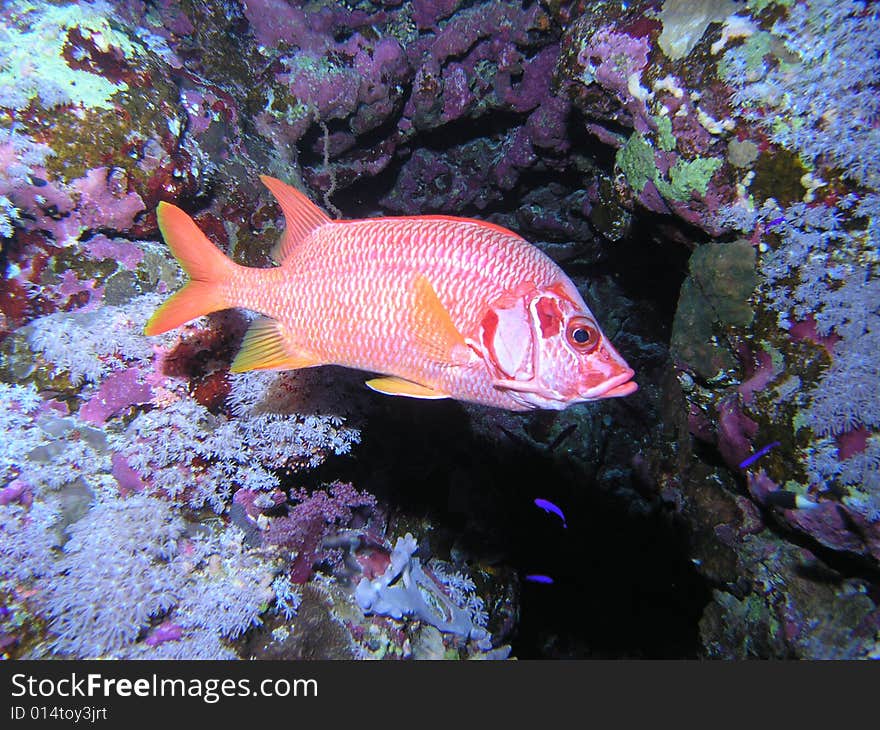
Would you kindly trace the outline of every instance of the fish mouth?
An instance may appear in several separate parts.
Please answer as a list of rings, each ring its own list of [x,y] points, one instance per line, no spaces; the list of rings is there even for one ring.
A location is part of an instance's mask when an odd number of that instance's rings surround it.
[[[631,368],[625,367],[619,374],[609,378],[600,385],[585,393],[577,394],[559,392],[542,386],[533,380],[519,381],[509,379],[493,381],[494,387],[505,390],[519,403],[529,409],[538,408],[561,410],[571,405],[605,398],[626,396],[635,392],[639,387],[632,379],[635,373]]]
[[[604,393],[602,397],[621,397],[629,395],[637,391],[638,389],[638,384],[633,381],[629,381],[621,385],[615,387]]]
[[[603,390],[593,395],[592,398],[610,398],[627,396],[638,390],[638,385],[632,379],[636,372],[630,368],[626,368],[623,372],[607,381]]]

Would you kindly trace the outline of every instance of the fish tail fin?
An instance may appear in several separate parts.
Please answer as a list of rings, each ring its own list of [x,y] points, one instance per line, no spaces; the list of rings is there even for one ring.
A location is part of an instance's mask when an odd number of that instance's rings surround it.
[[[144,333],[148,335],[161,334],[196,318],[235,305],[227,299],[223,286],[233,274],[237,265],[214,245],[182,209],[162,201],[157,208],[157,217],[160,229],[171,251],[191,280],[157,309],[145,326]]]

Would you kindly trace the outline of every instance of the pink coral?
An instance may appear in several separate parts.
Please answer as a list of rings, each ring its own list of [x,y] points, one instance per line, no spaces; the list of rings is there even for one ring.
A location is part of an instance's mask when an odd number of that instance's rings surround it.
[[[322,542],[331,527],[345,525],[352,519],[354,509],[362,507],[371,508],[377,503],[375,497],[366,492],[359,492],[349,483],[335,482],[330,486],[329,491],[319,490],[309,493],[304,490],[291,491],[291,500],[302,500],[291,509],[286,517],[273,519],[267,534],[267,541],[295,549],[298,553],[290,569],[290,581],[300,584],[307,582],[312,573],[313,565],[318,561],[322,547]]]
[[[112,468],[112,474],[118,483],[120,494],[126,496],[132,493],[143,491],[147,485],[130,465],[124,455],[118,453],[114,453],[111,460]]]
[[[578,61],[584,66],[588,82],[594,79],[604,87],[614,90],[624,99],[629,99],[628,80],[633,73],[637,73],[646,67],[651,47],[648,38],[635,38],[627,34],[618,32],[607,26],[596,31],[578,54]]]
[[[166,621],[153,629],[144,641],[145,644],[155,647],[162,643],[170,641],[177,641],[183,636],[183,630],[180,626],[168,621]]]
[[[21,479],[16,479],[8,483],[10,484],[0,490],[0,505],[7,505],[14,502],[18,502],[25,506],[29,506],[32,501],[31,486]]]
[[[723,399],[718,406],[718,448],[726,463],[733,469],[751,454],[751,441],[758,429],[758,424],[745,415],[742,410],[738,394],[732,394]]]
[[[150,386],[139,382],[139,370],[135,368],[130,368],[124,371],[111,373],[104,381],[97,392],[80,410],[79,416],[88,423],[99,424],[103,423],[126,407],[148,403],[152,400],[153,394]]]
[[[102,260],[111,259],[117,262],[125,268],[131,270],[135,269],[142,261],[144,257],[144,251],[126,239],[110,239],[102,234],[98,234],[85,243],[85,250],[88,256],[96,260]]]
[[[114,230],[125,231],[132,227],[135,217],[146,208],[144,202],[137,193],[127,191],[126,174],[120,170],[101,167],[88,171],[85,176],[74,181],[72,185],[73,190],[79,194],[78,209],[78,223],[82,229],[110,228]]]

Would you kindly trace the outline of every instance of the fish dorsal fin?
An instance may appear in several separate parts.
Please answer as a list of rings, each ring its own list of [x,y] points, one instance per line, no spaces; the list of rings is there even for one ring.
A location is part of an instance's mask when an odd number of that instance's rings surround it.
[[[332,221],[329,216],[301,192],[277,179],[261,174],[260,179],[272,193],[278,202],[284,214],[286,225],[284,236],[272,253],[273,260],[280,264],[287,258],[298,243],[305,239],[315,230]]]
[[[230,371],[236,373],[254,370],[284,370],[304,368],[322,364],[319,360],[303,353],[292,352],[278,321],[265,317],[260,317],[252,322],[244,337],[242,345],[231,366]]]
[[[433,362],[443,365],[466,365],[470,359],[470,350],[463,335],[459,331],[428,279],[423,274],[418,274],[411,285],[414,296],[414,305],[411,318],[415,345],[424,356]]]
[[[394,376],[390,376],[371,379],[365,383],[368,387],[375,391],[388,395],[409,397],[423,399],[441,399],[448,398],[448,395],[422,385]]]

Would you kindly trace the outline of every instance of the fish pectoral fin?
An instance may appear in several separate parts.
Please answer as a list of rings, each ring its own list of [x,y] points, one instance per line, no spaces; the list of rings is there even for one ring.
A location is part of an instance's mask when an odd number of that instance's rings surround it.
[[[472,352],[465,339],[454,323],[449,312],[443,304],[428,279],[420,273],[413,281],[412,289],[414,296],[414,305],[412,313],[412,333],[415,341],[414,345],[425,358],[438,364],[450,366],[463,366],[470,362]]]
[[[230,371],[236,373],[254,370],[289,370],[310,367],[323,364],[321,361],[305,353],[298,353],[293,351],[278,321],[267,317],[260,317],[252,322],[244,337],[241,347],[230,367]]]
[[[375,391],[388,395],[409,397],[423,399],[443,399],[451,396],[422,385],[394,376],[376,378],[366,381],[366,386]]]

